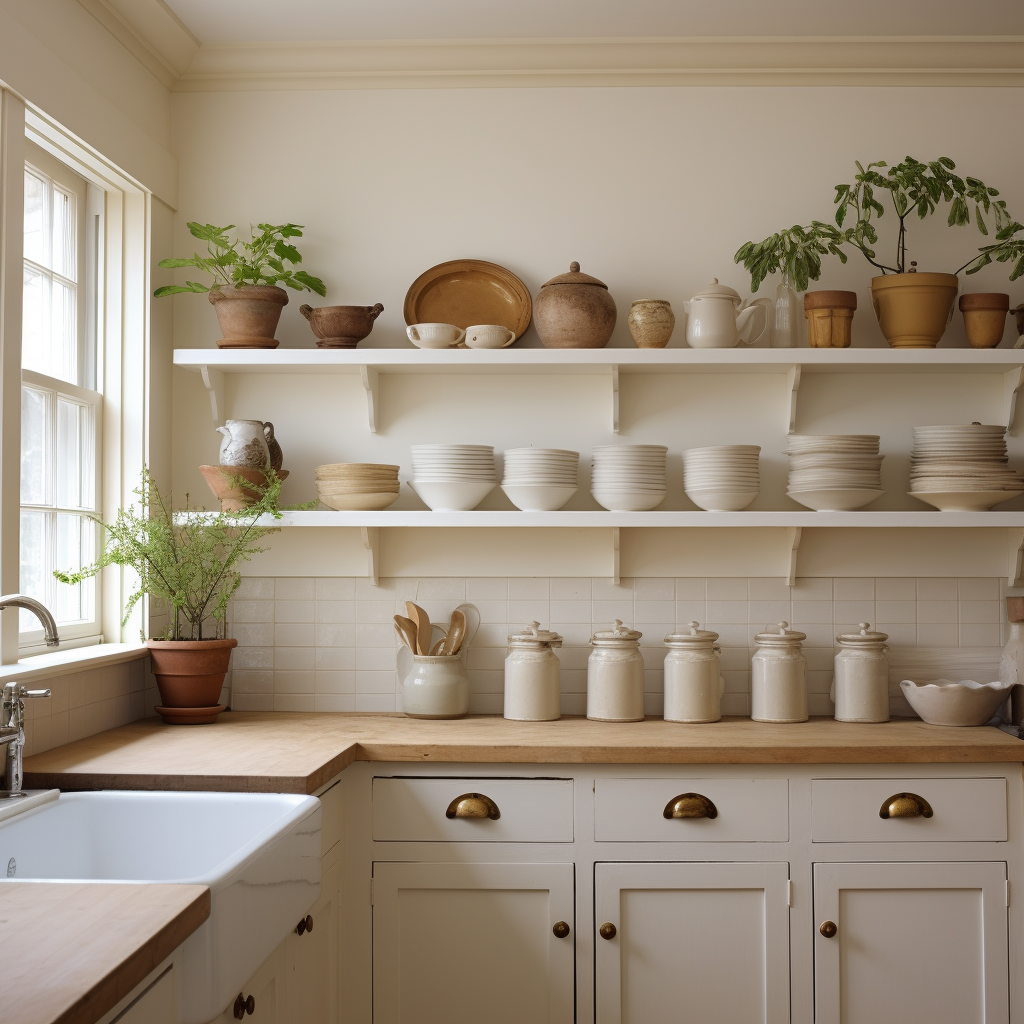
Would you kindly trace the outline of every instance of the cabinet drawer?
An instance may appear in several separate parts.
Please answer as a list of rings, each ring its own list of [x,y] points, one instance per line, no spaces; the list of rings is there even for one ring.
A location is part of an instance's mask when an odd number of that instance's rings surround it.
[[[1004,779],[897,779],[813,780],[811,786],[811,837],[813,842],[924,842],[1005,841],[1007,837],[1007,806],[1006,783]],[[932,817],[880,817],[880,811],[893,795],[907,793],[923,798],[932,809]]]
[[[595,793],[595,837],[597,841],[728,842],[757,841],[786,842],[789,836],[788,811],[788,782],[782,779],[743,780],[729,779],[673,778],[669,779],[614,779],[597,781]],[[678,797],[690,792],[709,799],[718,816],[693,818],[665,818],[666,807]]]
[[[487,778],[409,778],[375,777],[372,791],[372,832],[374,841],[451,842],[573,842],[573,780]],[[488,798],[498,807],[498,817],[449,817],[445,814],[454,800],[466,794],[478,794]]]

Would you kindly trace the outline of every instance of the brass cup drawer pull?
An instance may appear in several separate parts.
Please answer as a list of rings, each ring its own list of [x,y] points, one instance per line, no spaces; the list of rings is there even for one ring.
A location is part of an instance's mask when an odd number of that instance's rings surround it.
[[[602,938],[606,940],[611,940],[616,936],[617,932],[615,925],[609,922],[606,922],[601,925],[599,929],[599,933]]]
[[[709,798],[697,793],[685,793],[672,798],[666,805],[663,812],[664,819],[691,819],[702,818],[715,819],[719,815],[716,806]]]
[[[251,994],[246,998],[240,992],[235,1001],[233,1008],[233,1014],[236,1019],[242,1020],[246,1014],[252,1015],[255,1010],[255,999]]]
[[[934,812],[927,800],[916,794],[904,792],[895,794],[884,801],[879,812],[879,817],[883,819],[898,818],[914,818],[918,817],[931,818]]]
[[[559,921],[554,924],[552,931],[557,938],[564,938],[568,936],[570,932],[570,927],[568,923],[564,921]]]
[[[490,798],[485,795],[477,793],[465,793],[452,800],[446,811],[447,819],[464,818],[471,818],[496,820],[500,818],[500,812],[496,803]]]
[[[819,926],[819,931],[822,936],[826,938],[833,938],[837,933],[838,929],[836,923],[827,919]]]

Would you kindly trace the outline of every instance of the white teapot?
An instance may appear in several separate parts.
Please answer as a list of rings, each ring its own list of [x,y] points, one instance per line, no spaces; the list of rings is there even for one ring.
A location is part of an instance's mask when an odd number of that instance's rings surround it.
[[[761,298],[745,304],[738,292],[714,279],[709,285],[683,304],[687,315],[686,340],[692,348],[731,348],[742,342],[753,346],[767,332],[769,319],[768,314],[773,304],[771,299]]]

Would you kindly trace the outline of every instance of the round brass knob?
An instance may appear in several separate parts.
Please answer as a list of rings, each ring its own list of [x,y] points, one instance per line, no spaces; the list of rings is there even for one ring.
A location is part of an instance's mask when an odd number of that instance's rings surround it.
[[[895,794],[884,801],[878,815],[883,819],[924,817],[930,819],[933,815],[933,811],[927,800],[916,794],[903,792]]]
[[[607,922],[601,925],[599,929],[599,933],[602,938],[606,940],[611,940],[616,936],[617,930],[614,924]]]
[[[552,930],[554,935],[559,938],[564,938],[568,936],[570,932],[570,926],[565,921],[559,921],[554,924]]]
[[[251,1016],[255,1009],[255,1000],[252,994],[245,998],[240,992],[235,1001],[233,1008],[233,1014],[236,1019],[242,1020],[247,1012]]]
[[[822,936],[826,938],[831,938],[835,936],[838,930],[837,925],[832,921],[828,920],[820,924],[819,931]]]

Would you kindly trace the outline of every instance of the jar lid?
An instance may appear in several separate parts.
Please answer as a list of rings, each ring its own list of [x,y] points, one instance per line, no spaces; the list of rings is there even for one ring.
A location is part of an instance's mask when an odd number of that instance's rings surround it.
[[[571,263],[569,272],[554,277],[545,283],[542,288],[554,285],[569,284],[581,284],[598,286],[607,290],[608,285],[596,278],[581,272],[579,263],[575,261]]]
[[[700,630],[698,621],[692,621],[688,624],[688,628],[671,633],[665,636],[664,641],[666,645],[675,645],[688,647],[705,646],[712,644],[719,639],[719,633],[707,630]]]
[[[759,644],[774,645],[796,645],[806,639],[806,634],[795,630],[789,630],[789,622],[781,621],[776,627],[766,626],[764,632],[755,635],[755,642]]]
[[[738,292],[729,286],[720,284],[717,278],[713,278],[711,282],[693,296],[694,299],[703,298],[725,298],[729,299],[738,305],[742,303],[742,299]]]
[[[640,639],[643,635],[641,631],[634,630],[627,626],[624,626],[621,620],[615,618],[613,629],[594,632],[591,642],[610,641],[635,641]]]
[[[837,643],[852,646],[867,646],[884,644],[889,638],[889,634],[870,630],[870,623],[862,622],[858,624],[859,632],[840,634],[836,637]]]
[[[555,632],[541,629],[538,621],[532,621],[523,631],[509,635],[507,640],[512,643],[534,644],[540,646],[560,647],[563,641],[563,637]]]

